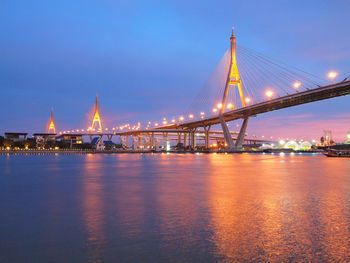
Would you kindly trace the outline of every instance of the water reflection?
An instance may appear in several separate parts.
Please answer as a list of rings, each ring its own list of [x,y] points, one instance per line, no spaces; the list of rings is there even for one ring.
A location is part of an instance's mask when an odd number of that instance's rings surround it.
[[[82,182],[82,215],[87,237],[86,242],[87,249],[89,254],[88,259],[89,262],[103,262],[102,258],[104,250],[106,244],[104,224],[105,217],[104,202],[103,198],[104,184],[102,180],[102,168],[101,160],[102,156],[99,155],[87,154],[84,165],[84,172]]]
[[[80,156],[4,156],[0,161],[4,168],[0,176],[0,208],[5,213],[0,213],[0,241],[7,246],[0,246],[0,262],[24,262],[30,257],[39,262],[245,262],[287,262],[291,261],[304,262],[350,262],[350,160],[329,159],[322,156],[279,155],[179,154],[168,154],[141,155],[137,154],[103,155],[96,154]]]
[[[217,257],[225,261],[272,261],[277,262],[292,261],[324,261],[349,259],[349,210],[344,211],[344,207],[349,200],[349,196],[344,194],[344,186],[349,189],[349,179],[345,175],[344,171],[349,171],[349,163],[341,163],[340,168],[330,167],[324,162],[313,163],[312,157],[302,157],[298,159],[281,159],[269,156],[258,156],[253,159],[248,154],[237,157],[221,158],[217,156],[210,156],[210,166],[213,171],[219,171],[208,178],[208,201],[211,212],[213,235],[211,240],[217,248]],[[319,178],[320,174],[327,174],[327,166],[333,176]]]

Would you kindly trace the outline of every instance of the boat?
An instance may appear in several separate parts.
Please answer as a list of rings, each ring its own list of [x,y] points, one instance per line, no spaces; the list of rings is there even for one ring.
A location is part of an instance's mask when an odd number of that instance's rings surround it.
[[[329,148],[324,150],[326,151],[323,154],[328,157],[337,157],[350,158],[350,150],[340,149],[335,149]]]

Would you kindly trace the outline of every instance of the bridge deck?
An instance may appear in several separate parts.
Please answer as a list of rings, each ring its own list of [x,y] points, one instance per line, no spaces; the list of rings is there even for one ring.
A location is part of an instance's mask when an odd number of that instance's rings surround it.
[[[224,113],[224,117],[225,121],[230,121],[244,118],[267,112],[308,103],[332,98],[346,95],[350,94],[350,80],[342,82],[321,87],[304,91],[270,100],[259,103],[242,108],[230,111]],[[185,122],[177,124],[173,124],[165,126],[159,127],[159,129],[171,129],[178,128],[189,129],[204,126],[218,124],[220,123],[219,116],[211,116],[207,118]]]

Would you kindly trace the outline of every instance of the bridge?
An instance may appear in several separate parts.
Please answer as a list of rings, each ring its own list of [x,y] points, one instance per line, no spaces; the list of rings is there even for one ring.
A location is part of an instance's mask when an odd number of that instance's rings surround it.
[[[94,136],[100,136],[101,140],[104,135],[110,140],[113,136],[138,137],[141,145],[144,137],[148,137],[152,149],[153,136],[163,136],[163,144],[169,135],[177,136],[177,142],[195,148],[197,139],[203,139],[205,143],[205,148],[209,148],[210,142],[213,138],[225,140],[226,151],[238,151],[242,149],[244,142],[255,143],[264,141],[245,137],[249,118],[268,112],[308,103],[346,95],[350,94],[350,80],[345,79],[341,82],[333,83],[283,63],[277,61],[244,47],[236,45],[236,37],[232,29],[230,40],[230,47],[223,57],[221,65],[221,71],[215,71],[218,81],[212,81],[213,85],[202,92],[217,92],[215,104],[213,100],[209,103],[212,113],[207,117],[202,110],[196,119],[191,112],[186,120],[184,115],[168,123],[165,118],[161,125],[155,122],[151,128],[150,122],[145,129],[141,129],[139,125],[131,130],[129,126],[125,131],[121,127],[107,132],[103,130],[98,109],[98,99],[96,95],[95,110],[91,126],[86,129],[80,131],[81,135]],[[243,119],[239,132],[230,132],[228,122]],[[197,101],[200,106],[208,108],[208,105],[204,106],[203,100],[209,100],[214,96],[201,94]],[[53,120],[53,113],[51,112],[49,131],[55,131]],[[215,125],[221,125],[221,131],[210,129]],[[329,76],[332,80],[336,77],[336,72],[331,72]],[[75,134],[74,130],[60,133]]]

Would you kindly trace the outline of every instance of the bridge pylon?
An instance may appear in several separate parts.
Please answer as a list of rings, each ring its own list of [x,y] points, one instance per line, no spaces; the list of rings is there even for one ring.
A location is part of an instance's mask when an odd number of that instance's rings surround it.
[[[225,88],[221,104],[221,108],[219,112],[219,117],[220,121],[223,131],[225,140],[227,144],[227,150],[230,151],[240,150],[242,147],[248,121],[248,118],[245,119],[243,123],[235,145],[233,141],[229,130],[226,122],[223,115],[225,111],[227,99],[230,87],[234,88],[237,87],[239,92],[242,107],[245,107],[246,105],[245,95],[244,94],[237,64],[236,55],[236,38],[234,34],[234,30],[232,28],[232,34],[230,38],[231,47],[230,62],[230,66],[227,77],[226,81]]]
[[[95,126],[96,123],[99,129],[98,132],[99,130],[102,134],[103,130],[102,127],[99,113],[98,108],[98,96],[96,95],[95,107],[95,111],[94,116],[92,122],[92,124],[90,128],[90,131],[91,133]]]
[[[49,124],[47,132],[49,133],[51,132],[55,134],[56,134],[56,131],[53,119],[53,108],[51,108],[51,112],[50,117]]]

